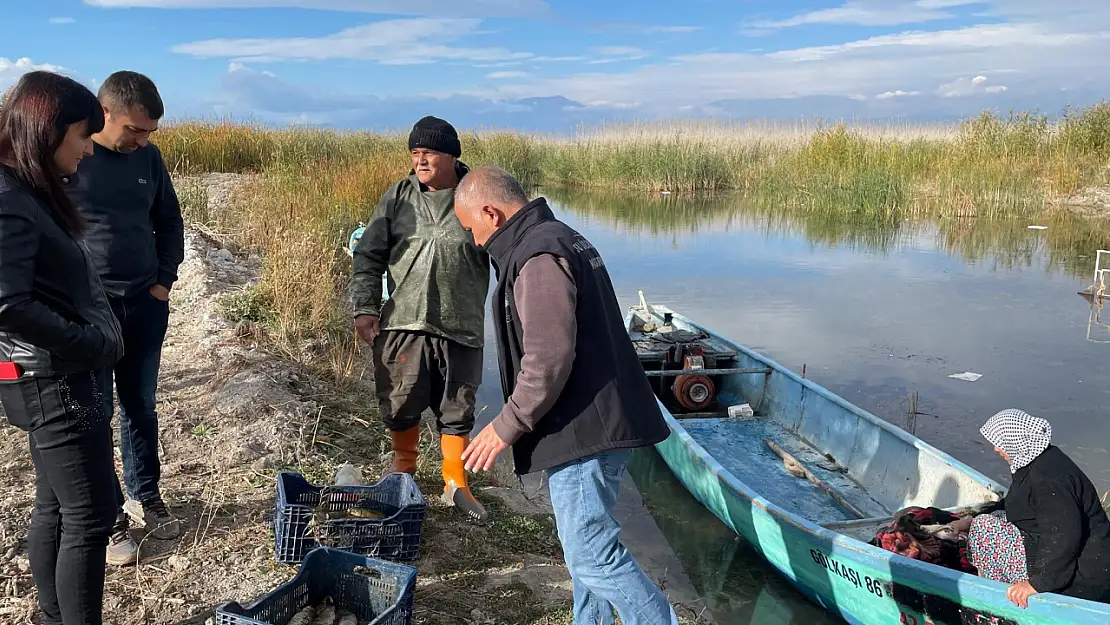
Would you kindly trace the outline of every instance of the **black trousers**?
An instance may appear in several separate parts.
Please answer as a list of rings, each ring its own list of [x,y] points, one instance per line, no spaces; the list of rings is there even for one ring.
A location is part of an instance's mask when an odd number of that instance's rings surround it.
[[[462,436],[471,433],[475,419],[476,390],[482,378],[483,349],[467,347],[445,338],[421,332],[401,331],[382,331],[374,342],[375,380],[380,412],[387,428],[392,431],[402,431],[418,425],[423,411],[430,408],[437,419],[437,431],[443,434]]]
[[[102,612],[106,548],[122,495],[114,467],[110,420],[103,410],[103,394],[107,391],[105,370],[50,378],[25,378],[17,382],[0,384],[0,398],[10,424],[28,432],[30,450],[36,473],[35,502],[27,538],[27,549],[44,625],[102,625]]]

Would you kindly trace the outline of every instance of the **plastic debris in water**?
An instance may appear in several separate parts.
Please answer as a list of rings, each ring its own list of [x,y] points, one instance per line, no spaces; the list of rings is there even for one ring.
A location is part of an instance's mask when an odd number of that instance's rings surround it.
[[[974,373],[969,371],[967,372],[949,375],[948,377],[951,378],[970,382],[974,382],[983,376],[982,374]]]
[[[1027,229],[1034,230],[1046,230],[1048,226],[1038,225],[1030,225]]]

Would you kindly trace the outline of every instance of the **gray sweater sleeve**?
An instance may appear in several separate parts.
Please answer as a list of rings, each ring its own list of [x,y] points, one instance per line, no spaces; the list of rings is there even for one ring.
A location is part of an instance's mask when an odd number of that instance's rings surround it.
[[[570,374],[576,351],[576,286],[566,261],[549,254],[544,254],[529,259],[522,268],[514,285],[514,295],[523,331],[523,356],[513,392],[493,423],[494,430],[503,441],[509,444],[515,443],[522,435],[532,431],[558,399]]]

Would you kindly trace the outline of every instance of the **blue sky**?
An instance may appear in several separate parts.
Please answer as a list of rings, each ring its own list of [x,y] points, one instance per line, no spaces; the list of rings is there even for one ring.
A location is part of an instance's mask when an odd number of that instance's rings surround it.
[[[149,74],[161,88],[171,118],[227,116],[276,123],[307,123],[359,128],[402,128],[427,112],[445,117],[462,127],[493,126],[540,130],[570,130],[580,123],[684,117],[951,119],[984,110],[1035,109],[1054,114],[1068,104],[1085,105],[1107,96],[1110,69],[1110,2],[1103,0],[719,0],[608,2],[579,0],[0,0],[0,89],[29,69],[44,67],[64,72],[94,87],[114,69],[131,69]]]

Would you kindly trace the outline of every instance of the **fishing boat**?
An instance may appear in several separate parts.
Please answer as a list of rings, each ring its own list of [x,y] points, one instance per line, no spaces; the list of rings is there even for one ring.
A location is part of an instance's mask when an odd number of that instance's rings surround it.
[[[1110,623],[1110,605],[1046,593],[1035,595],[1024,610],[1007,600],[1006,584],[902,556],[868,543],[878,530],[892,521],[896,512],[910,506],[935,507],[955,512],[974,510],[998,501],[1006,489],[974,469],[754,351],[730,341],[664,306],[649,306],[641,292],[639,305],[629,308],[627,328],[672,434],[655,447],[669,468],[691,494],[728,527],[745,539],[805,596],[854,625],[1042,625],[1067,623],[1089,625]]]

